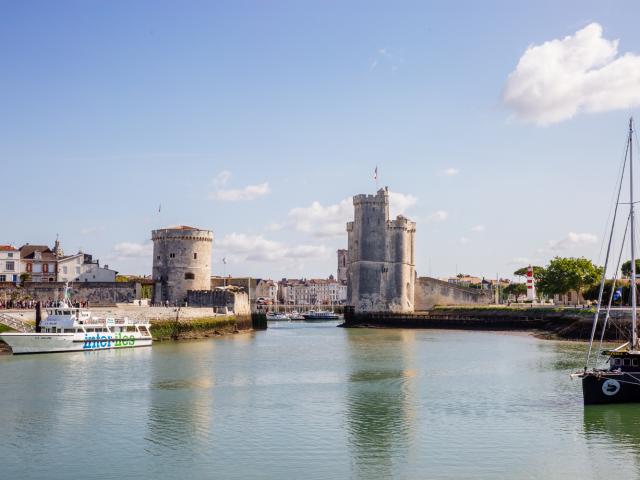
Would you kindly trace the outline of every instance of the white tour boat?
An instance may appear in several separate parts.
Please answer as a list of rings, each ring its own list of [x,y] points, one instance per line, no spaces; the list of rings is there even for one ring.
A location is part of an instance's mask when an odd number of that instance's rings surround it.
[[[149,323],[142,321],[134,321],[125,317],[121,319],[93,317],[89,311],[71,306],[68,301],[69,289],[65,287],[65,301],[60,302],[58,306],[46,308],[47,316],[40,324],[39,332],[33,333],[0,333],[0,339],[7,343],[14,354],[49,353],[54,352],[83,351],[151,346],[152,340]]]

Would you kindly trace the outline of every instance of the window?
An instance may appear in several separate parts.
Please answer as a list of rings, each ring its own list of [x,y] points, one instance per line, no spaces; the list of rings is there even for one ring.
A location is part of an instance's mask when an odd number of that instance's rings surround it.
[[[33,264],[31,263],[27,263],[26,266],[26,271],[28,272],[32,272],[33,270]]]
[[[185,272],[184,278],[188,280],[193,280],[195,277],[194,273],[188,272],[186,274]]]
[[[197,259],[197,253],[194,253],[193,256],[194,259]]]
[[[623,361],[623,365],[625,366],[629,366],[630,364],[630,360],[628,359],[624,359]]]
[[[15,269],[15,265],[14,261],[7,261],[6,264],[5,269],[8,271],[14,271]]]
[[[160,260],[160,255],[157,255],[157,260]]]
[[[8,258],[13,258],[13,253],[9,252],[8,254]]]
[[[75,268],[76,274],[80,274],[80,266],[76,266]]]
[[[6,276],[4,275],[0,275],[0,282],[5,282],[6,280]]]
[[[46,263],[45,262],[42,266],[42,272],[44,273],[48,273],[49,271],[49,267],[48,269],[49,265]]]
[[[175,253],[170,253],[169,256],[169,258],[175,258]]]
[[[68,271],[67,266],[63,266],[63,270],[62,268],[64,274],[65,274],[69,273],[67,271],[67,269]]]

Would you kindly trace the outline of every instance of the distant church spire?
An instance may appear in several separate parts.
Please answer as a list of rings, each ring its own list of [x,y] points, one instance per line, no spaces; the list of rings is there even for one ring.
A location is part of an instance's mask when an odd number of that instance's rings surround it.
[[[53,252],[56,257],[60,258],[64,256],[64,253],[60,245],[59,236],[60,235],[56,234],[56,238],[54,246]]]

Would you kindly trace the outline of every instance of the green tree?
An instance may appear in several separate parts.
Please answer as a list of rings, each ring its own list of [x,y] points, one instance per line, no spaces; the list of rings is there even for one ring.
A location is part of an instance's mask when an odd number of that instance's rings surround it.
[[[631,274],[631,260],[627,260],[629,261],[624,262],[621,267],[621,271],[623,276],[629,278]],[[636,262],[636,275],[640,274],[640,259],[636,259],[635,264]]]
[[[32,277],[31,276],[29,273],[22,273],[19,278],[20,278],[21,283],[28,282],[30,282]]]
[[[602,274],[602,269],[596,266],[589,260],[583,257],[578,258],[572,257],[554,257],[545,270],[537,285],[540,291],[547,295],[564,294],[573,290],[577,292],[581,295],[586,288],[599,282]]]
[[[544,273],[544,267],[538,266],[533,266],[533,271],[534,279],[539,280],[537,279],[541,278]],[[527,275],[528,267],[522,267],[514,272],[515,277],[516,276],[525,276]]]
[[[505,296],[514,295],[517,299],[517,297],[522,295],[526,295],[527,291],[526,284],[522,283],[511,283],[503,289]]]

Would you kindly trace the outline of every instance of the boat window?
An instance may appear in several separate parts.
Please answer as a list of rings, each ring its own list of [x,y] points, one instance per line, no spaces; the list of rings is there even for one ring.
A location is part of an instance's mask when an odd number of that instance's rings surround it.
[[[634,366],[638,366],[638,359],[633,359],[632,361],[632,365]]]
[[[75,329],[64,329],[64,333],[75,333]]]
[[[623,361],[623,365],[625,366],[629,366],[630,364],[630,360],[628,359],[624,359]]]
[[[135,326],[127,326],[126,331],[129,332],[135,332],[136,330]]]
[[[617,366],[621,365],[620,364],[620,359],[612,359],[612,365]]]

